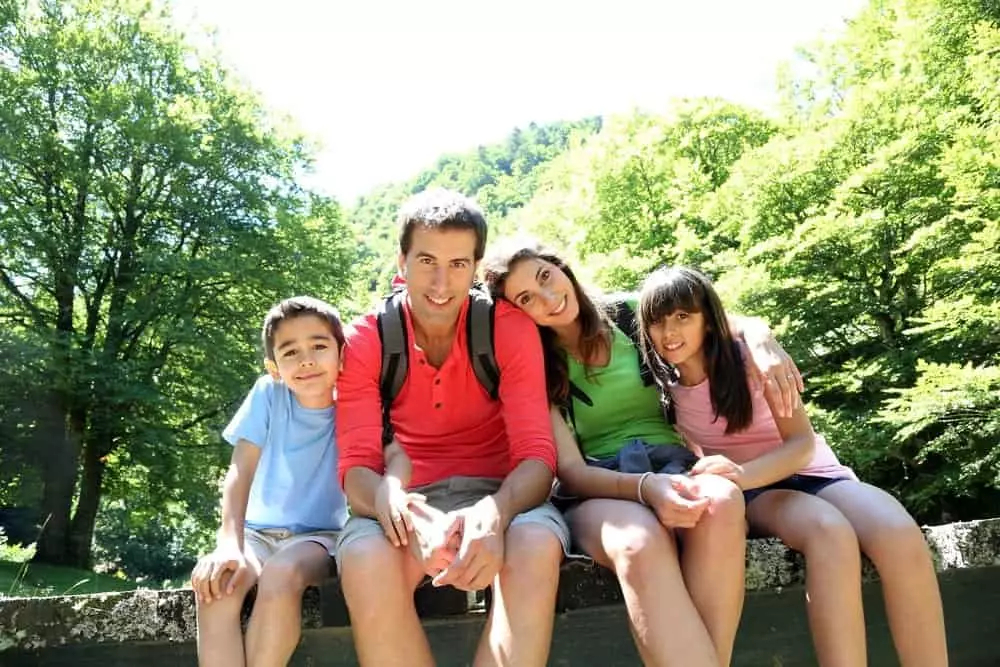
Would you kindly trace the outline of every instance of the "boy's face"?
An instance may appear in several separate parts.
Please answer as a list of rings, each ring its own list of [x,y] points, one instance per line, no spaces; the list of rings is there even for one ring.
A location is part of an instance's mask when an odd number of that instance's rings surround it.
[[[267,369],[275,379],[281,379],[295,395],[301,405],[308,408],[323,408],[333,405],[333,392],[341,367],[340,350],[329,324],[318,315],[301,315],[281,322],[274,333],[274,361],[266,361]]]

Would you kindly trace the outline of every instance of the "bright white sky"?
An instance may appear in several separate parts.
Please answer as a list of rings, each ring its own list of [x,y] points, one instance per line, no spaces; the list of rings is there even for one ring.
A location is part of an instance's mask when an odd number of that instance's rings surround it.
[[[174,13],[192,37],[205,25],[217,28],[216,43],[226,62],[263,96],[269,107],[293,117],[301,129],[321,142],[315,172],[308,185],[335,196],[346,205],[377,184],[410,178],[445,152],[463,151],[503,139],[514,127],[641,108],[660,109],[673,97],[713,95],[764,108],[775,100],[775,73],[780,62],[793,58],[795,48],[839,27],[865,5],[865,0],[595,0],[505,0],[488,4],[474,0],[174,0]]]

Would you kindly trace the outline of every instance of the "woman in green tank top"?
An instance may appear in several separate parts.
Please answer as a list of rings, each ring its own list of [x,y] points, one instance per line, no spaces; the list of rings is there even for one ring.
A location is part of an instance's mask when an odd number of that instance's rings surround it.
[[[696,481],[682,474],[659,473],[652,470],[624,472],[590,463],[624,462],[624,452],[664,452],[669,466],[679,464],[681,473],[692,459],[663,413],[658,389],[642,381],[639,352],[628,333],[613,323],[614,304],[607,298],[591,298],[582,288],[569,266],[557,255],[532,242],[500,248],[484,260],[485,280],[495,298],[506,298],[528,314],[540,328],[546,362],[546,377],[557,449],[560,487],[583,500],[565,512],[575,539],[585,552],[618,576],[639,653],[646,665],[728,666],[742,607],[744,584],[745,521],[742,492],[732,481],[713,475],[699,475]],[[778,361],[768,365],[768,373],[780,375],[780,383],[769,377],[770,390],[782,392],[790,408],[798,399],[795,384],[799,376],[765,329],[763,358]],[[562,417],[568,407],[573,429]]]

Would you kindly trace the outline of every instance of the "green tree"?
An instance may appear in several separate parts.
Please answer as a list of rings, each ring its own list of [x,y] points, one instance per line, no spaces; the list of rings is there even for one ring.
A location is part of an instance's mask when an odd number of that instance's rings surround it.
[[[216,62],[186,46],[165,15],[143,2],[83,0],[22,3],[12,26],[0,33],[0,296],[0,318],[11,323],[16,336],[35,342],[44,359],[32,380],[33,398],[50,416],[30,423],[34,445],[44,448],[41,507],[47,520],[35,558],[45,562],[88,565],[102,492],[116,489],[141,465],[149,482],[178,496],[214,485],[221,452],[213,433],[255,373],[255,334],[262,314],[271,302],[301,290],[333,298],[344,291],[353,246],[334,203],[301,190],[295,180],[309,162],[306,144],[290,130],[274,122],[252,96],[232,84]]]

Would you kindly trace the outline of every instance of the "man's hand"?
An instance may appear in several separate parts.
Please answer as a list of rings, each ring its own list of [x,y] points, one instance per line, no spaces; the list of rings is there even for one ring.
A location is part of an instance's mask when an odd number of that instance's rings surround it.
[[[787,353],[777,342],[768,329],[765,337],[758,332],[744,331],[744,337],[751,354],[754,368],[750,372],[751,379],[755,386],[763,386],[772,406],[778,406],[780,413],[774,416],[781,418],[791,417],[795,410],[802,406],[800,393],[805,390],[802,377],[795,363]]]
[[[683,475],[652,474],[648,476],[642,486],[642,495],[663,525],[669,528],[690,528],[695,526],[710,503],[709,498],[700,497],[697,482]]]
[[[449,566],[457,557],[462,537],[464,518],[459,512],[445,513],[427,504],[421,495],[411,494],[410,509],[410,516],[413,527],[412,539],[410,543],[410,550],[420,563],[425,574],[434,577]]]
[[[742,489],[742,484],[743,468],[726,457],[721,455],[713,455],[700,458],[691,469],[691,475],[696,476],[700,474],[713,474],[730,480]]]
[[[422,502],[426,499],[421,494],[410,494],[404,489],[401,480],[391,476],[384,476],[375,493],[375,510],[376,516],[390,542],[396,547],[409,545],[409,536],[414,530],[409,503],[416,501]]]
[[[504,527],[494,496],[487,496],[471,507],[456,513],[463,515],[464,524],[458,558],[432,580],[435,586],[451,585],[461,590],[471,591],[483,589],[490,585],[503,566],[504,556]]]
[[[191,579],[192,588],[198,600],[204,604],[209,604],[214,600],[222,599],[226,595],[232,594],[240,583],[248,576],[249,566],[242,551],[234,544],[229,545],[220,545],[215,551],[200,558],[193,571]]]

